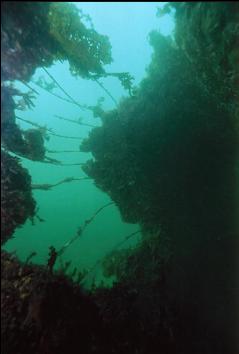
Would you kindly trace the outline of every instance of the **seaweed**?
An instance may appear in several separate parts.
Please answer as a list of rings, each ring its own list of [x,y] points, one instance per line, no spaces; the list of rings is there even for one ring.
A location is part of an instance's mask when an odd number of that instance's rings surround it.
[[[235,44],[238,37],[238,7],[237,3],[178,3],[172,2],[159,12],[159,17],[174,9],[176,22],[175,39],[164,37],[155,30],[149,36],[153,51],[152,60],[147,71],[147,76],[138,87],[132,89],[132,78],[126,73],[106,73],[102,66],[111,61],[109,40],[83,25],[84,16],[72,4],[48,3],[26,3],[22,6],[13,1],[10,7],[6,2],[2,5],[4,12],[9,11],[9,21],[3,20],[3,80],[19,79],[28,82],[37,67],[49,67],[56,60],[68,60],[73,74],[94,80],[115,75],[130,92],[130,97],[122,99],[115,109],[107,112],[102,109],[100,101],[89,109],[102,120],[102,126],[93,129],[82,143],[80,150],[93,153],[93,159],[84,164],[83,169],[89,177],[94,179],[96,186],[108,194],[113,201],[97,210],[58,251],[51,247],[47,265],[42,267],[20,262],[12,255],[1,252],[3,288],[2,306],[4,353],[65,353],[69,352],[153,354],[162,351],[166,354],[180,353],[233,354],[237,352],[238,318],[235,312],[238,302],[238,178],[238,69],[237,64],[238,48]],[[105,276],[116,276],[116,281],[110,289],[96,286],[94,280],[88,292],[81,287],[90,272],[73,269],[69,277],[65,274],[70,264],[65,263],[58,271],[53,271],[57,258],[79,237],[102,209],[114,203],[118,207],[124,221],[139,224],[142,235],[141,243],[129,249],[113,250],[101,261]],[[3,243],[11,236],[15,228],[34,215],[35,203],[31,195],[31,180],[26,170],[22,169],[16,159],[3,152],[3,189],[6,193],[2,206],[4,223]],[[11,150],[27,154],[32,132],[23,134],[15,123],[13,96],[20,95],[14,88],[7,87],[2,90],[6,101],[3,118],[4,144]],[[42,158],[43,150],[39,149],[38,158]],[[54,185],[39,186],[47,190]],[[76,285],[69,280],[76,277]],[[28,96],[26,104],[32,106]]]
[[[107,37],[98,34],[94,29],[85,27],[81,19],[82,17],[79,10],[72,4],[67,3],[61,4],[49,2],[45,3],[41,2],[35,4],[27,2],[19,3],[14,1],[10,4],[6,2],[2,3],[2,14],[8,14],[2,18],[3,60],[2,59],[3,80],[23,79],[28,82],[37,67],[48,67],[58,60],[69,60],[72,73],[83,76],[87,76],[91,73],[100,73],[104,72],[103,65],[111,62],[110,47],[109,41]]]

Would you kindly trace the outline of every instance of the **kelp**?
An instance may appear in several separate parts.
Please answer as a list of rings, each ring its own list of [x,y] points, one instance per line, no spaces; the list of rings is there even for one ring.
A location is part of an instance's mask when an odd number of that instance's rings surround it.
[[[32,143],[26,142],[24,138],[25,133],[17,126],[14,116],[14,110],[30,108],[34,105],[32,94],[24,94],[10,87],[6,82],[18,80],[31,89],[31,92],[38,93],[28,84],[37,68],[42,68],[53,82],[47,84],[41,79],[37,84],[54,96],[76,105],[81,109],[94,109],[78,102],[67,92],[49,72],[47,68],[58,61],[68,61],[72,74],[96,81],[105,92],[117,103],[111,94],[98,79],[102,77],[113,76],[120,80],[125,89],[130,91],[133,78],[127,73],[106,73],[103,66],[112,62],[111,49],[108,37],[97,33],[92,26],[88,28],[84,23],[86,17],[74,4],[66,3],[39,2],[35,3],[24,2],[20,4],[14,1],[10,3],[5,2],[1,3],[2,11],[2,26],[1,30],[2,42],[2,60],[1,64],[4,100],[2,100],[3,109],[2,111],[4,124],[2,134],[4,144],[10,151],[22,154],[33,160],[44,160],[44,145],[42,140],[41,148],[38,144],[39,151],[31,155]],[[62,97],[52,91],[55,87],[59,88],[66,97]],[[22,99],[15,105],[13,97],[21,95]],[[36,130],[35,135],[40,134]]]
[[[139,223],[142,231],[142,240],[137,246],[124,250],[113,250],[103,261],[105,276],[116,275],[117,281],[111,289],[92,289],[93,297],[98,309],[97,316],[89,316],[91,305],[78,308],[82,298],[72,296],[72,287],[51,273],[54,263],[48,271],[35,267],[22,269],[18,262],[3,254],[2,259],[6,270],[4,284],[10,297],[3,297],[2,307],[6,321],[2,332],[7,335],[9,351],[64,353],[75,350],[75,345],[79,342],[84,353],[153,353],[162,351],[166,354],[178,353],[233,354],[237,352],[238,317],[236,312],[239,289],[237,269],[238,263],[238,135],[238,111],[235,80],[237,68],[233,65],[238,47],[234,48],[238,23],[237,3],[211,3],[207,4],[199,3],[168,3],[160,15],[170,12],[170,7],[174,8],[176,21],[175,40],[163,37],[156,30],[149,35],[153,53],[146,77],[134,91],[134,95],[121,100],[116,109],[106,112],[102,109],[100,100],[92,109],[94,116],[102,118],[102,126],[92,130],[81,146],[81,151],[92,152],[94,159],[84,164],[84,170],[100,189],[107,193],[118,207],[125,222]],[[63,59],[63,54],[57,52],[60,45],[70,51],[72,72],[94,77],[88,65],[98,71],[96,78],[108,76],[94,63],[98,54],[86,65],[79,65],[74,52],[74,45],[79,39],[78,31],[72,43],[65,47],[63,43],[76,23],[74,10],[73,23],[65,23],[63,40],[53,33],[60,23],[53,15],[52,33],[57,55]],[[79,236],[105,205],[90,218],[86,220],[76,233],[58,252],[59,257]],[[60,4],[55,4],[56,14],[61,12]],[[49,55],[45,68],[52,62],[53,56]],[[22,299],[26,298],[27,308],[22,307]],[[80,284],[85,276],[79,274]],[[52,250],[54,262],[57,255]],[[73,7],[67,8],[67,16]],[[9,73],[5,64],[5,76]],[[31,69],[24,74],[30,76]],[[24,274],[26,269],[31,275]]]
[[[82,225],[78,227],[78,228],[75,235],[64,244],[57,252],[58,256],[60,256],[65,252],[67,248],[77,240],[82,237],[83,234],[85,230],[88,226],[102,210],[106,209],[105,208],[114,204],[113,202],[110,202],[97,209],[95,212],[89,219],[86,219]]]
[[[16,123],[14,109],[26,109],[32,106],[32,96],[26,95],[11,87],[6,82],[18,80],[29,86],[28,83],[37,68],[42,68],[51,76],[46,68],[58,61],[68,60],[71,72],[77,75],[89,78],[91,74],[104,74],[103,65],[111,62],[110,46],[108,38],[97,33],[92,27],[88,28],[83,24],[82,19],[86,17],[72,4],[67,3],[61,4],[62,3],[40,2],[36,3],[24,2],[20,4],[14,1],[10,3],[4,2],[1,4],[2,12],[2,25],[1,29],[2,43],[1,49],[2,57],[1,65],[3,86],[2,87],[2,134],[3,142],[7,149],[13,152],[20,153],[31,159],[40,161],[44,159],[44,149],[42,141],[36,154],[32,155],[30,150],[34,147],[30,138],[30,133],[23,133]],[[22,95],[22,100],[16,105],[12,97]],[[81,107],[80,104],[70,97],[70,101],[75,103]],[[34,134],[39,136],[39,132],[35,131]],[[67,92],[62,88],[68,98],[69,99]],[[29,140],[24,139],[24,134]],[[40,143],[40,136],[37,141]],[[56,84],[53,77],[53,82]]]
[[[49,33],[51,37],[55,39],[61,49],[58,53],[58,60],[65,60],[67,54],[67,60],[69,61],[71,73],[74,75],[79,75],[86,78],[90,72],[97,73],[104,73],[103,65],[111,63],[112,60],[110,52],[111,47],[107,36],[99,35],[93,28],[87,29],[81,20],[81,16],[79,10],[72,4],[66,3],[62,4],[58,3],[51,3],[48,15]]]
[[[72,73],[86,77],[89,73],[104,73],[103,65],[111,62],[110,46],[108,38],[97,33],[94,29],[86,27],[82,22],[80,12],[73,4],[63,3],[40,2],[36,3],[24,2],[20,4],[14,1],[10,3],[2,2],[2,33],[3,45],[2,49],[3,55],[2,66],[3,80],[23,79],[28,81],[37,67],[48,67],[58,60],[68,60]]]
[[[64,183],[68,183],[74,181],[78,181],[90,179],[89,177],[82,177],[80,178],[68,177],[54,184],[47,184],[49,183],[43,184],[32,184],[31,187],[33,189],[43,190],[46,191],[50,190],[55,187]]]
[[[75,139],[80,140],[84,139],[82,137],[70,136],[58,134],[53,131],[54,130],[46,127],[47,126],[42,126],[34,122],[32,122],[26,119],[21,118],[23,117],[16,116],[16,120],[17,119],[29,124],[38,128],[36,131],[40,132],[44,137],[47,141],[48,137],[47,133],[48,134],[49,134],[57,137],[69,139]],[[23,133],[24,135],[24,132]]]

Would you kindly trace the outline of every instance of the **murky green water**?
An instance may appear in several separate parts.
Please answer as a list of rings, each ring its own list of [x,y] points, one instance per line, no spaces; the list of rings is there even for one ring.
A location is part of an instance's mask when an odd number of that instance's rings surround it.
[[[33,191],[39,209],[38,213],[44,222],[35,219],[35,226],[28,220],[24,226],[16,230],[12,239],[8,241],[4,248],[9,251],[15,251],[21,260],[25,260],[34,250],[38,254],[32,259],[32,263],[46,264],[48,258],[49,246],[53,245],[56,249],[60,249],[64,244],[76,234],[77,229],[101,207],[110,201],[109,196],[94,185],[93,180],[83,180],[57,186],[48,191],[40,190]],[[173,21],[170,16],[165,16],[160,22],[155,16],[158,4],[154,3],[83,3],[76,5],[91,16],[96,30],[103,34],[108,35],[112,46],[113,63],[106,68],[108,72],[128,72],[136,78],[134,84],[139,83],[145,75],[145,70],[150,61],[152,50],[147,39],[148,33],[154,29],[160,29],[163,34],[167,35],[172,33]],[[89,269],[128,235],[139,229],[138,225],[128,224],[122,221],[119,211],[115,205],[111,205],[101,212],[87,228],[82,236],[71,245],[57,262],[56,268],[60,266],[59,262],[71,261],[71,265],[67,271],[71,272],[75,267],[79,269]],[[16,115],[20,117],[51,129],[57,134],[85,138],[92,128],[57,119],[55,115],[75,120],[81,119],[83,123],[99,126],[101,123],[99,118],[94,118],[91,112],[81,110],[80,108],[57,98],[33,84],[39,94],[34,101],[35,106],[32,110],[16,111]],[[68,63],[57,63],[48,70],[69,95],[81,104],[94,105],[100,97],[104,97],[103,108],[107,110],[114,108],[115,104],[107,94],[94,82],[73,77],[69,71]],[[67,177],[84,177],[85,175],[80,166],[56,166],[39,162],[34,162],[22,158],[22,165],[28,169],[32,177],[32,184],[56,183]],[[81,163],[91,158],[90,154],[79,152],[80,139],[65,139],[50,135],[50,139],[45,144],[48,150],[75,150],[75,153],[47,153],[48,156],[66,163]],[[123,96],[128,96],[116,78],[106,78],[103,83],[117,101]],[[53,82],[42,69],[38,69],[31,81],[37,81],[41,76],[49,83]],[[138,233],[122,247],[127,247],[141,239]],[[94,274],[99,282],[102,278],[100,268],[96,267]],[[24,129],[29,129],[29,124],[18,120],[19,126]],[[15,84],[24,92],[27,88],[19,83]],[[59,89],[54,89],[54,93],[64,96]]]

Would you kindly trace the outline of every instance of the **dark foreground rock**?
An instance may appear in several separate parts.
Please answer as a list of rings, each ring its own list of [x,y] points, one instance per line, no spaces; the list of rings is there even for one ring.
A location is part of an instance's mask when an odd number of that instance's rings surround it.
[[[96,306],[89,297],[83,294],[79,288],[72,285],[64,276],[58,275],[54,276],[48,272],[42,267],[21,264],[12,256],[2,252],[1,264],[2,268],[2,296],[1,301],[2,319],[2,341],[3,351],[5,354],[22,353],[48,354],[61,353],[94,353],[94,346],[99,347],[100,332],[101,328],[99,315]]]
[[[77,353],[130,354],[154,354],[158,353],[171,354],[215,354],[236,354],[236,330],[233,321],[223,324],[227,318],[222,317],[217,326],[212,328],[202,318],[196,298],[192,298],[188,303],[173,301],[169,291],[169,286],[163,277],[146,289],[138,290],[122,283],[115,284],[112,289],[98,289],[91,293],[87,293],[60,274],[52,274],[44,267],[20,263],[14,256],[3,252],[1,256],[2,282],[1,311],[1,340],[4,354],[57,354]],[[228,308],[228,304],[221,303],[221,307]],[[215,307],[218,307],[218,299],[215,299]]]

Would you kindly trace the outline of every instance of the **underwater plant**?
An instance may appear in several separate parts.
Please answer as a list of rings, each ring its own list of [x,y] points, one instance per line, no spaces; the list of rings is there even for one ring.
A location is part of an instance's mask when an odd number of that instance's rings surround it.
[[[41,267],[27,263],[23,264],[11,255],[1,252],[2,274],[4,291],[1,304],[3,321],[2,334],[5,338],[4,349],[6,354],[18,353],[57,354],[81,352],[85,354],[117,353],[144,354],[165,353],[236,354],[239,322],[235,309],[238,303],[238,179],[238,70],[237,63],[238,49],[235,45],[238,35],[238,5],[230,2],[218,3],[168,3],[158,14],[162,16],[174,8],[176,22],[175,39],[161,35],[158,31],[153,31],[149,37],[153,52],[147,75],[137,88],[132,89],[132,77],[127,73],[106,73],[103,66],[111,61],[109,39],[96,33],[92,25],[88,28],[84,24],[86,17],[70,3],[23,3],[24,7],[13,1],[11,6],[5,2],[2,6],[3,12],[9,12],[9,20],[3,19],[2,35],[3,41],[3,81],[19,79],[27,84],[37,68],[41,67],[46,71],[57,60],[68,60],[71,72],[84,78],[94,80],[107,92],[99,79],[109,76],[116,76],[131,95],[118,104],[109,91],[108,95],[116,104],[115,110],[103,111],[100,98],[95,106],[85,106],[78,103],[59,87],[54,77],[51,86],[42,81],[38,83],[50,92],[57,86],[67,97],[67,101],[93,112],[95,117],[100,117],[102,126],[94,128],[81,145],[81,152],[91,152],[94,158],[84,163],[67,164],[83,166],[83,170],[113,201],[100,208],[77,229],[75,234],[58,250],[51,246],[47,265]],[[85,272],[74,269],[66,275],[71,263],[63,263],[61,256],[69,246],[81,237],[86,228],[105,207],[115,204],[119,208],[123,221],[139,224],[143,238],[137,246],[126,249],[114,249],[95,265],[103,265],[103,272],[106,277],[116,276],[116,280],[111,288],[97,287],[93,277],[92,287],[89,291],[83,290],[82,285],[92,270]],[[32,189],[48,190],[55,186],[73,180],[69,177],[54,184],[31,185],[30,176],[8,152],[2,151],[3,177],[2,188],[6,196],[1,200],[4,223],[3,243],[10,237],[14,229],[35,213],[35,204],[31,194]],[[29,146],[38,145],[30,158],[64,166],[60,161],[43,156],[44,129],[22,132],[16,124],[13,97],[20,95],[14,88],[4,85],[3,92],[7,104],[3,108],[3,141],[5,149],[27,156]],[[53,271],[58,257],[62,265],[58,271]],[[31,96],[24,104],[31,107]],[[77,278],[74,285],[69,277]]]
[[[75,74],[85,77],[89,77],[90,73],[104,73],[103,65],[111,62],[110,45],[107,37],[99,35],[93,28],[88,29],[82,22],[80,12],[73,4],[65,3],[61,4],[48,2],[46,3],[36,3],[24,2],[20,4],[14,1],[10,3],[4,2],[1,4],[2,12],[2,26],[1,30],[2,42],[2,58],[1,65],[2,75],[1,82],[3,82],[2,91],[2,137],[5,147],[14,152],[22,154],[26,157],[35,160],[43,159],[43,145],[42,141],[36,154],[32,155],[32,140],[25,141],[23,134],[16,123],[14,110],[21,104],[21,108],[33,106],[32,97],[27,94],[23,94],[13,88],[5,85],[6,81],[20,80],[29,87],[27,83],[31,78],[37,68],[41,67],[45,70],[55,62],[58,61],[68,60],[70,64],[70,70]],[[13,99],[14,95],[22,95],[22,102],[16,106]],[[24,134],[30,139],[29,133]],[[71,23],[70,28],[67,23]],[[39,134],[36,130],[35,135]]]
[[[111,62],[110,46],[108,38],[97,33],[94,29],[86,27],[83,23],[81,14],[74,4],[66,3],[43,2],[36,3],[26,2],[20,3],[13,1],[11,4],[6,2],[2,3],[2,21],[3,57],[2,64],[3,80],[21,79],[28,81],[37,67],[48,67],[58,60],[68,60],[70,64],[71,73],[87,77],[91,73],[104,73],[103,65]]]
[[[29,121],[15,115],[15,110],[31,109],[34,105],[34,94],[39,94],[28,83],[37,68],[42,67],[51,77],[46,68],[58,61],[68,60],[71,72],[75,75],[90,78],[91,74],[101,75],[105,73],[103,65],[111,62],[110,45],[108,38],[97,33],[93,28],[86,27],[82,21],[86,16],[72,4],[66,3],[44,3],[18,2],[14,1],[10,3],[6,2],[1,3],[2,12],[1,16],[2,22],[1,32],[2,44],[1,51],[2,55],[1,66],[2,75],[1,80],[1,129],[2,145],[4,149],[2,162],[4,170],[1,184],[3,193],[2,204],[3,238],[4,242],[11,236],[16,226],[23,224],[27,217],[33,217],[33,211],[35,203],[32,198],[30,184],[29,190],[25,190],[25,184],[22,188],[19,184],[25,173],[27,182],[29,177],[26,170],[21,168],[16,159],[10,157],[8,151],[31,160],[63,165],[60,161],[45,156],[44,140],[48,138],[48,134],[63,138],[81,139],[77,137],[70,137],[58,134],[51,130]],[[19,80],[30,89],[30,93],[23,93],[13,87],[13,80]],[[37,129],[30,129],[23,131],[17,124],[17,118],[32,125]],[[51,87],[44,82],[40,83],[49,90],[57,86],[53,79]],[[16,197],[16,203],[12,210],[9,204],[13,198],[9,195]],[[14,180],[19,180],[16,184],[19,190],[11,182],[12,175]],[[17,206],[21,199],[21,218]],[[20,96],[21,100],[16,103],[15,98]],[[6,160],[10,163],[9,167],[5,165]],[[15,170],[13,175],[10,169]],[[80,162],[74,165],[81,165]],[[5,207],[9,207],[9,211]]]

